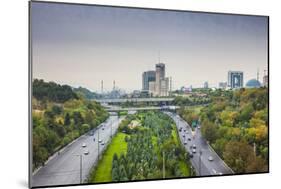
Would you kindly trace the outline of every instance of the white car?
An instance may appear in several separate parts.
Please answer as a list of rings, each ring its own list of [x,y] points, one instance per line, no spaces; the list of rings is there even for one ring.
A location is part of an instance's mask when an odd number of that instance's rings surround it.
[[[90,154],[89,153],[89,150],[85,150],[84,153],[86,155]]]
[[[87,146],[86,143],[83,143],[82,146],[83,148]]]
[[[98,142],[101,143],[102,142],[101,138]]]
[[[209,161],[213,161],[214,160],[212,156],[209,156],[208,159]]]
[[[192,149],[192,153],[196,153],[196,149]]]
[[[193,149],[196,149],[196,145],[194,143],[192,146]]]

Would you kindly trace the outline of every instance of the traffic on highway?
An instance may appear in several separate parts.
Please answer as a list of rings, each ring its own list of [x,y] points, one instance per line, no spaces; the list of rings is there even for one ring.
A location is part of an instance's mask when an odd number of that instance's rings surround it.
[[[194,128],[194,132],[191,128],[180,116],[174,113],[168,112],[164,112],[168,115],[175,121],[180,139],[186,150],[189,154],[192,165],[195,170],[196,175],[200,176],[219,175],[226,175],[234,173],[216,153],[209,145],[206,140],[202,136],[200,130],[200,126]]]
[[[101,124],[94,130],[89,131],[88,133],[80,137],[70,144],[58,152],[49,159],[44,166],[40,168],[33,173],[32,180],[32,187],[41,186],[61,185],[76,184],[83,183],[87,177],[91,169],[95,164],[108,143],[110,142],[111,137],[117,130],[118,126],[122,119],[115,115],[111,115],[105,122]]]

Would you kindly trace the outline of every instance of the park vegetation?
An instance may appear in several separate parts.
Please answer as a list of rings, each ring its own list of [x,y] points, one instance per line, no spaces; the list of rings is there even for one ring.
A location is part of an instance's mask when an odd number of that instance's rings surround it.
[[[211,103],[207,106],[201,108],[200,112],[196,112],[190,109],[182,108],[179,112],[182,117],[190,124],[194,122],[201,124],[201,133],[218,154],[225,161],[227,165],[231,167],[235,173],[268,172],[268,92],[267,88],[244,89],[224,91],[222,90],[217,90],[210,93],[211,99]]]
[[[33,125],[32,130],[33,168],[34,169],[43,164],[50,156],[69,143],[80,136],[93,129],[106,120],[109,114],[104,110],[100,104],[93,101],[88,101],[80,95],[74,92],[70,86],[57,84],[53,82],[45,82],[42,80],[34,79],[33,84],[32,111],[32,121]]]
[[[119,152],[116,148],[115,153],[109,152],[115,155],[111,156],[110,172],[111,178],[106,180],[99,179],[100,177],[96,174],[92,174],[90,182],[121,181],[155,179],[160,179],[164,177],[163,172],[165,169],[165,178],[182,177],[190,176],[190,172],[189,157],[180,142],[174,123],[170,117],[160,112],[154,112],[145,112],[129,115],[120,123],[117,135],[124,134],[126,135],[123,142],[126,143],[126,151]],[[99,163],[97,170],[99,170],[99,167],[104,165]],[[132,124],[132,122],[138,123],[140,124]],[[121,146],[124,146],[121,141]],[[103,171],[104,174],[107,171]],[[104,170],[109,170],[105,168]]]

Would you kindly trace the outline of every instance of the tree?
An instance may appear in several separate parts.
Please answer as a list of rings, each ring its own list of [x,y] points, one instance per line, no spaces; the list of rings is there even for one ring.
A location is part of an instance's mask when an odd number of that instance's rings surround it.
[[[250,161],[246,168],[246,172],[249,173],[263,172],[267,172],[268,171],[268,167],[266,161],[260,157],[256,157],[251,161]]]
[[[69,113],[67,112],[64,119],[64,125],[69,126],[71,122]]]
[[[52,113],[53,111],[54,115],[58,115],[62,113],[63,109],[62,107],[55,105],[52,107]]]
[[[201,130],[202,134],[205,138],[207,140],[211,143],[212,143],[216,140],[217,136],[217,132],[218,130],[216,125],[211,122],[207,120],[204,120],[202,124],[202,126]]]
[[[244,173],[246,170],[247,165],[249,165],[254,158],[255,155],[254,154],[253,148],[245,142],[231,141],[227,143],[225,147],[225,151],[223,153],[223,159],[225,160],[226,164],[230,166],[236,173]]]

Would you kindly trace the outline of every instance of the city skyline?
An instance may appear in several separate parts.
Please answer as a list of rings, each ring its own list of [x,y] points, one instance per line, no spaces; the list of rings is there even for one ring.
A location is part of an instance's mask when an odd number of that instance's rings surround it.
[[[206,80],[210,87],[218,86],[219,82],[227,82],[227,71],[242,71],[244,75],[244,85],[249,79],[256,78],[258,68],[262,79],[263,70],[267,68],[267,18],[237,15],[229,15],[187,12],[158,11],[142,9],[131,9],[108,7],[85,6],[81,5],[76,6],[56,4],[49,4],[37,2],[32,4],[32,32],[34,37],[32,42],[33,54],[33,78],[37,78],[69,85],[75,87],[82,86],[94,91],[101,91],[101,79],[104,83],[104,92],[113,89],[113,81],[115,80],[116,86],[127,91],[138,90],[142,89],[142,81],[141,74],[145,71],[154,69],[154,65],[158,63],[160,54],[160,61],[166,65],[167,74],[173,78],[173,89],[178,89],[183,86],[202,87]]]

